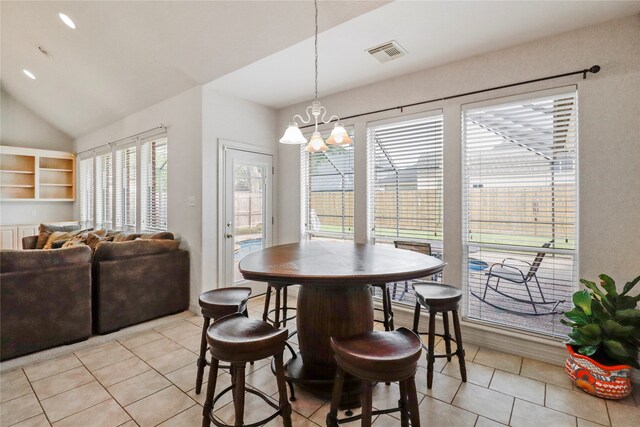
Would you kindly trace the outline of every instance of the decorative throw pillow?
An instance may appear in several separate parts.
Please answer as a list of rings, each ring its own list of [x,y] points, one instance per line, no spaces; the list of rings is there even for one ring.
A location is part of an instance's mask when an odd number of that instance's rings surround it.
[[[48,240],[50,235],[55,231],[62,232],[67,232],[81,229],[79,225],[75,225],[61,226],[46,224],[40,224],[39,231],[38,240],[36,244],[36,249],[43,249]]]
[[[55,231],[50,234],[47,240],[43,249],[47,250],[50,249],[59,248],[63,246],[63,243],[61,243],[54,248],[54,242],[61,241],[65,241],[77,236],[81,235],[84,233],[86,234],[90,229],[86,229],[84,230],[79,230],[64,232],[66,231]]]
[[[77,234],[62,244],[62,248],[72,247],[77,246],[82,246],[87,244],[86,241],[91,229],[86,231],[82,230],[81,234]],[[100,235],[106,230],[98,230],[93,233]]]
[[[174,240],[174,236],[173,233],[166,231],[162,231],[164,232],[158,232],[143,234],[140,237],[140,239],[147,239],[151,240],[155,239],[166,240]]]
[[[92,232],[89,233],[86,240],[86,244],[93,250],[95,250],[98,244],[102,242],[108,241],[112,241],[114,236],[106,236],[106,229],[105,232],[101,237],[99,234]]]

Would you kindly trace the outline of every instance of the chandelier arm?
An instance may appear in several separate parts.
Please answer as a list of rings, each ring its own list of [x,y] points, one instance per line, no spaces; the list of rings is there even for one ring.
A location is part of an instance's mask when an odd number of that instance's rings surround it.
[[[325,121],[323,116],[323,123],[326,124],[330,123],[335,120],[336,122],[340,122],[340,118],[336,115],[332,115],[329,119]]]

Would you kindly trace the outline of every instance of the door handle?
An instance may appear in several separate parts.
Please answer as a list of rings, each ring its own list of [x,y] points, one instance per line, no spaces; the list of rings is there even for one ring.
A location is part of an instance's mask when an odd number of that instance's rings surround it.
[[[233,234],[231,233],[226,233],[225,236],[227,238],[232,238],[233,236]]]

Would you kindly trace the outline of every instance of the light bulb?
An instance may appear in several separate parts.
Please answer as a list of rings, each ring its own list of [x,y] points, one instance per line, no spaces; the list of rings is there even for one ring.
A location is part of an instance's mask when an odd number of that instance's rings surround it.
[[[328,150],[328,148],[322,138],[320,132],[315,131],[312,135],[308,145],[305,150],[305,151],[313,153],[314,152],[324,152]]]
[[[334,126],[334,128],[331,133],[331,137],[332,137],[336,144],[341,144],[343,141],[346,134],[346,131],[343,126],[340,122],[337,122]]]

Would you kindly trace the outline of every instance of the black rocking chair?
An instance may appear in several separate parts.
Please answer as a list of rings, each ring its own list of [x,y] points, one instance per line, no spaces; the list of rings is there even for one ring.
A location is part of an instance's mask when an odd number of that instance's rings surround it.
[[[556,310],[560,304],[565,302],[565,300],[558,300],[548,301],[545,297],[536,274],[544,258],[546,251],[538,252],[533,263],[512,258],[506,258],[500,263],[492,265],[486,274],[487,278],[482,296],[477,295],[473,291],[471,294],[485,303],[493,307],[509,312],[517,314],[536,316],[558,314],[562,312]],[[486,297],[488,289],[491,289],[497,293],[512,300],[532,305],[533,312],[519,311],[500,306],[487,301]],[[513,296],[499,290],[498,288],[501,280],[505,280],[509,282],[524,285],[526,289],[529,299],[524,299]],[[534,300],[529,285],[534,280],[540,294],[541,300]],[[514,261],[530,266],[526,275],[521,269],[514,265]],[[539,312],[537,308],[542,305],[553,305],[550,311]],[[542,245],[543,250],[549,248],[553,241]],[[495,286],[490,285],[491,278],[497,278]]]

